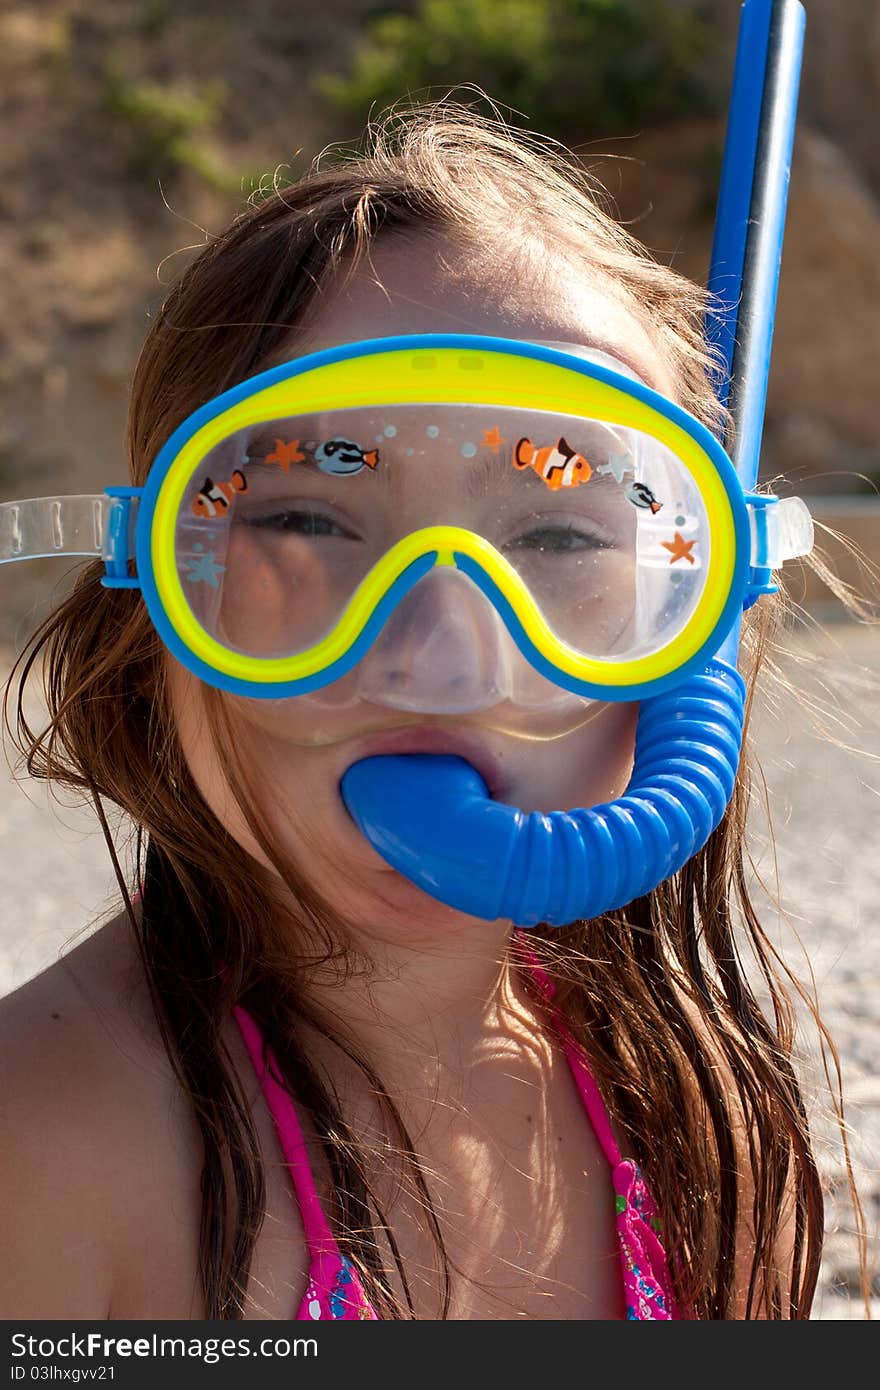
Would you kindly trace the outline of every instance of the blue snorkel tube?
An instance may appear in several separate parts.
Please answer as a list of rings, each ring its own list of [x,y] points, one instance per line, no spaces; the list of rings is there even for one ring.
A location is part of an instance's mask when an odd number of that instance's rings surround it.
[[[689,676],[667,693],[641,701],[632,776],[623,797],[587,809],[531,814],[492,800],[479,773],[461,758],[433,755],[378,756],[362,760],[348,769],[340,784],[347,809],[366,837],[387,862],[427,893],[458,910],[487,920],[510,919],[518,926],[563,925],[620,908],[652,891],[700,850],[720,822],[733,793],[741,747],[746,689],[736,665],[741,615],[702,674]],[[799,0],[745,0],[742,9],[708,287],[729,308],[707,328],[707,338],[723,351],[727,371],[719,395],[731,413],[733,440],[723,441],[751,503],[758,473],[806,16]],[[770,568],[753,567],[746,608],[763,592],[774,592]]]

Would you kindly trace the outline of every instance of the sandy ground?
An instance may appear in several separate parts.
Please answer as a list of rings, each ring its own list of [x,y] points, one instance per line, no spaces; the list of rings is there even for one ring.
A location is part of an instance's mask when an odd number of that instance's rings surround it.
[[[800,702],[768,682],[753,723],[753,744],[766,785],[778,867],[778,886],[761,781],[758,775],[749,838],[755,866],[754,900],[761,921],[793,970],[803,978],[812,967],[822,1014],[841,1055],[851,1148],[868,1224],[875,1281],[873,1315],[880,1313],[880,1278],[877,1274],[880,1215],[880,990],[880,847],[877,836],[880,783],[880,632],[842,624],[823,635],[800,630],[788,638],[791,652],[780,665],[801,694]],[[53,803],[41,783],[14,780],[4,761],[0,770],[0,996],[36,974],[111,914],[117,890],[106,847],[93,811]],[[858,1294],[856,1248],[840,1143],[823,1099],[815,1040],[804,1009],[803,1068],[822,1169],[828,1188],[828,1232],[820,1293],[814,1315],[822,1319],[865,1318]],[[12,657],[0,649],[0,671],[5,677]]]

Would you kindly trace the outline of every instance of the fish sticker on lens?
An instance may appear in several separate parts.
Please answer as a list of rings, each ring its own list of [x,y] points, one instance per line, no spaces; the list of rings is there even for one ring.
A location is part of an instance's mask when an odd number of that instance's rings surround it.
[[[359,473],[364,467],[375,469],[379,462],[379,452],[376,448],[365,452],[358,444],[343,438],[335,438],[318,446],[314,453],[314,458],[320,470],[329,475],[342,476]]]
[[[514,466],[521,471],[531,468],[546,484],[551,490],[577,486],[588,481],[592,475],[592,467],[585,457],[577,452],[561,436],[553,446],[536,447],[527,437],[518,439],[514,452]]]
[[[216,483],[209,477],[206,478],[192,505],[192,513],[199,518],[211,519],[225,516],[235,495],[247,491],[247,482],[244,474],[240,469],[236,469],[229,480]]]
[[[663,504],[658,501],[651,490],[644,483],[633,481],[626,490],[625,497],[634,505],[642,509],[649,509],[654,515],[660,510]]]

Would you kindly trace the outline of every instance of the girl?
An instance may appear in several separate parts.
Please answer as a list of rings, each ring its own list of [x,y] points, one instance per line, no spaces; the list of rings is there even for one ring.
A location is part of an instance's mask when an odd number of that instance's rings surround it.
[[[4,1166],[3,1316],[77,1319],[394,1318],[437,1319],[808,1318],[824,1230],[820,1185],[792,1057],[792,1012],[747,894],[742,850],[750,781],[745,757],[721,825],[678,873],[625,907],[565,926],[524,930],[444,905],[388,866],[348,814],[339,783],[353,763],[375,754],[453,753],[479,769],[494,799],[532,810],[591,805],[622,795],[632,771],[638,702],[592,702],[576,726],[555,727],[549,699],[513,728],[491,707],[425,718],[412,694],[421,680],[461,687],[483,616],[393,619],[360,664],[357,697],[256,699],[206,684],[159,640],[138,594],[101,586],[103,567],[92,563],[35,639],[20,680],[44,651],[51,724],[36,735],[19,712],[19,738],[30,772],[88,790],[114,852],[102,802],[120,805],[136,826],[136,892],[114,858],[125,910],[0,1006],[3,1052],[9,1059]],[[549,147],[447,103],[375,131],[372,147],[251,205],[199,254],[173,287],[147,338],[133,380],[128,444],[132,482],[142,486],[162,445],[189,414],[231,386],[323,348],[404,334],[459,333],[560,345],[646,384],[720,433],[714,361],[701,336],[706,293],[658,263],[605,213],[587,176]],[[201,480],[194,516],[254,505],[256,465],[280,479],[311,449],[310,476],[325,487],[385,479],[382,442],[273,440]],[[309,555],[348,555],[353,533],[342,504],[291,512],[266,545],[312,544]],[[276,602],[263,572],[251,565],[240,631],[268,644],[311,579],[304,570]],[[782,599],[759,602],[744,617],[742,664],[750,696]],[[422,497],[389,481],[371,495],[388,543],[410,529]],[[754,950],[771,1000],[765,1015],[739,965],[739,936]],[[532,488],[550,496],[535,440],[518,441],[517,463]],[[431,486],[454,491],[458,474],[440,472]],[[210,606],[216,567],[198,590]],[[398,697],[370,700],[371,680]]]

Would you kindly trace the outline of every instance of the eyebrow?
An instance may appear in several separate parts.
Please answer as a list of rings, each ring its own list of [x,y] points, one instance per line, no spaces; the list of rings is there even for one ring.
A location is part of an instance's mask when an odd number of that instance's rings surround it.
[[[467,500],[477,500],[488,492],[494,484],[507,481],[515,470],[513,461],[514,445],[510,442],[498,454],[488,451],[463,462],[469,465],[465,474],[463,492]]]
[[[513,471],[530,474],[534,471],[527,467],[517,471],[513,461],[516,445],[512,439],[504,441],[497,452],[486,446],[471,457],[461,456],[462,474],[465,480],[463,492],[467,500],[477,500],[485,495],[494,484],[508,481]],[[388,440],[382,447],[388,450],[394,467],[378,468],[371,476],[373,489],[394,493],[399,490],[407,460],[399,455],[397,443]],[[247,442],[247,448],[274,446],[278,434],[270,423],[256,427],[256,432]],[[247,462],[248,477],[275,477],[278,470],[258,457]],[[306,463],[309,476],[321,472],[313,458],[307,455]],[[585,429],[591,424],[601,423],[585,417],[580,422],[572,419],[571,424]],[[593,446],[589,442],[581,452],[592,463]],[[594,483],[604,482],[602,475],[595,475]]]
[[[461,494],[466,500],[477,501],[486,496],[496,484],[507,484],[513,475],[520,474],[520,487],[529,488],[542,495],[546,486],[531,468],[516,469],[513,461],[514,445],[511,441],[497,453],[487,450],[469,459],[462,456]],[[370,479],[371,487],[390,493],[398,492],[402,486],[407,459],[394,458],[394,467],[384,469],[378,468]],[[606,484],[607,480],[602,474],[594,476],[593,486]],[[585,453],[589,461],[590,450]]]

